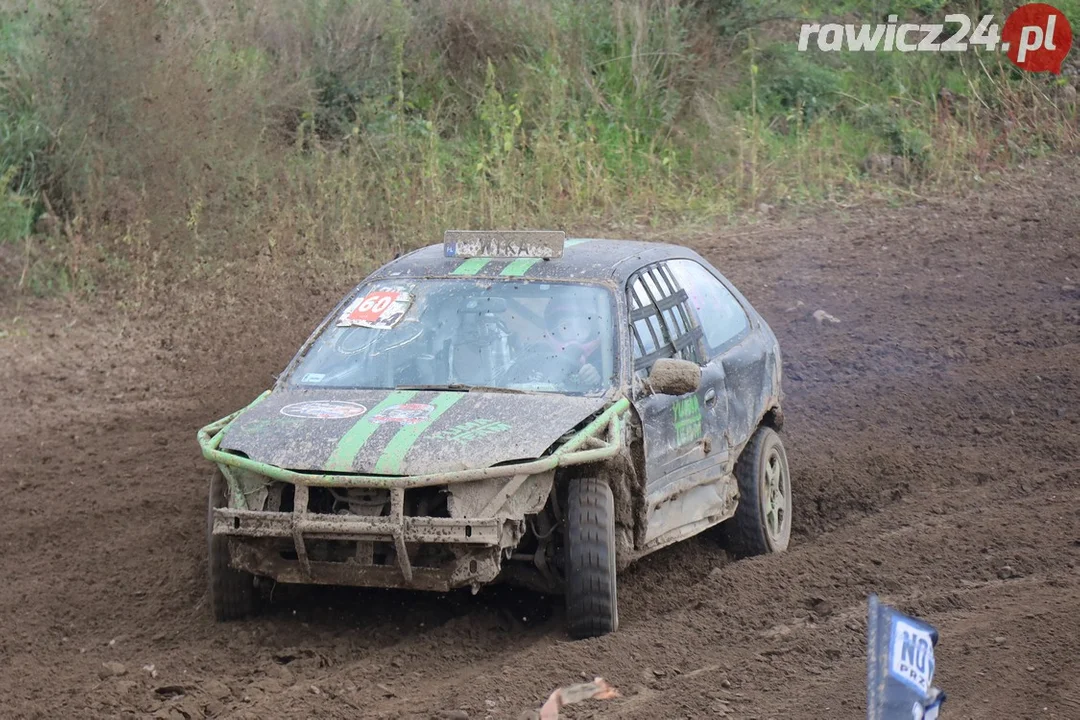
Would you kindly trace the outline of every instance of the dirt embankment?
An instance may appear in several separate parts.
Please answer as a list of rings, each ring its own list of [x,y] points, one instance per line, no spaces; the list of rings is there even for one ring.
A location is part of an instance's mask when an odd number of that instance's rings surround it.
[[[949,718],[1080,718],[1080,330],[1080,162],[1053,164],[961,200],[928,201],[897,209],[867,207],[718,232],[694,243],[741,287],[779,333],[785,358],[787,438],[796,491],[797,537],[786,555],[732,563],[714,538],[703,536],[652,556],[629,570],[620,582],[622,629],[613,636],[581,643],[565,640],[558,601],[502,590],[444,595],[281,588],[264,617],[216,626],[206,605],[204,515],[207,468],[194,445],[195,428],[244,403],[265,387],[335,298],[303,292],[199,299],[199,314],[163,309],[134,318],[98,307],[71,309],[49,302],[4,312],[8,335],[0,341],[0,485],[5,491],[0,516],[0,699],[5,717],[327,717],[428,718],[459,708],[473,718],[514,718],[557,686],[601,674],[622,690],[623,698],[570,710],[570,718],[860,717],[864,682],[863,601],[872,590],[941,629],[938,683],[949,691]],[[820,308],[841,322],[813,320]]]

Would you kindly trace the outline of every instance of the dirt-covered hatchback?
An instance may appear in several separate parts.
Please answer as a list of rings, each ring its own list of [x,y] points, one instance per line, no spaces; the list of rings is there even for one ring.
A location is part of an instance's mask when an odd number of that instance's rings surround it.
[[[675,245],[595,239],[566,239],[559,231],[485,232],[448,231],[443,243],[397,258],[368,277],[326,317],[271,388],[246,408],[201,429],[198,435],[204,456],[218,466],[210,485],[208,520],[210,594],[216,617],[230,620],[253,612],[261,581],[443,590],[503,581],[565,595],[569,634],[581,638],[617,629],[617,572],[639,557],[719,524],[734,551],[744,556],[785,550],[791,532],[791,486],[781,430],[781,360],[775,334],[739,291],[697,253]]]

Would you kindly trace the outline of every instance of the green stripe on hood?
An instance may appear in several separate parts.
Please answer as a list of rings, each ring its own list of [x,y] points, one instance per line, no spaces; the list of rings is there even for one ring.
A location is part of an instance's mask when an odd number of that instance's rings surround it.
[[[418,423],[402,427],[387,444],[374,469],[374,474],[396,475],[401,473],[401,468],[405,457],[416,441],[444,412],[464,397],[464,393],[448,393],[441,393],[432,400],[433,409],[427,418]]]
[[[368,440],[383,425],[372,422],[370,418],[375,416],[390,406],[407,403],[412,397],[416,395],[416,391],[395,391],[386,396],[383,400],[373,407],[350,428],[342,437],[337,446],[326,462],[326,470],[333,472],[353,472],[353,461],[360,450]]]

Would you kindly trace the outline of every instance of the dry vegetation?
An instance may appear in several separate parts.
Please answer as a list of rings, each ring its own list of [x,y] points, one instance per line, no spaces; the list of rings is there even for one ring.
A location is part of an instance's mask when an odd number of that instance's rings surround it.
[[[1075,150],[1080,134],[1072,77],[1025,76],[999,55],[832,54],[794,52],[800,16],[844,12],[842,5],[762,0],[358,0],[186,2],[44,0],[10,3],[0,13],[0,178],[0,295],[113,289],[140,296],[176,281],[204,282],[239,267],[280,272],[347,270],[354,278],[399,250],[437,241],[446,227],[567,227],[642,234],[650,227],[684,227],[760,206],[838,199],[873,191],[901,194],[934,185],[976,182],[993,170],[1038,154]],[[948,3],[922,0],[844,14],[872,21],[889,12],[940,17]],[[1080,26],[1076,2],[1063,6]]]

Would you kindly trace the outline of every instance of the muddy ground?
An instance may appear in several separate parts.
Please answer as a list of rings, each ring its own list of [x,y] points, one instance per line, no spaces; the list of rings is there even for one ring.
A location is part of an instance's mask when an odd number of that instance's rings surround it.
[[[7,717],[224,717],[429,718],[460,709],[471,718],[514,718],[559,685],[600,674],[622,689],[622,699],[573,707],[572,718],[855,718],[863,714],[865,597],[872,590],[939,627],[938,684],[949,692],[946,718],[1080,718],[1080,205],[1080,162],[1066,161],[1022,171],[965,198],[915,201],[902,208],[869,205],[728,229],[691,241],[737,283],[778,331],[784,353],[788,448],[796,492],[796,536],[790,553],[732,563],[717,539],[705,535],[649,557],[620,578],[621,628],[613,637],[569,643],[558,600],[503,589],[445,595],[278,587],[267,614],[247,622],[215,625],[206,603],[204,518],[208,466],[198,455],[194,431],[262,391],[345,285],[317,295],[305,289],[188,295],[141,310],[47,301],[3,308],[0,381],[0,548],[0,715]],[[807,316],[819,308],[841,320],[820,326]]]

